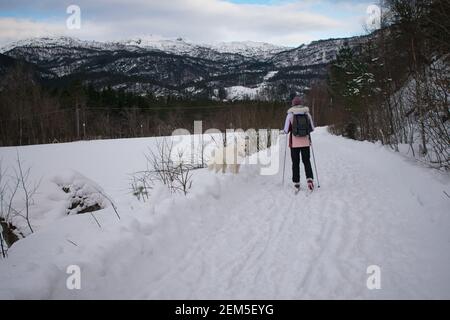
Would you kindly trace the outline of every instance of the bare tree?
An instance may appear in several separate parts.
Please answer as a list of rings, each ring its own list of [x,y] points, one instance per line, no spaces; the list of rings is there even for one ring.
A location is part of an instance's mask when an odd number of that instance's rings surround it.
[[[15,211],[15,215],[22,217],[26,222],[29,228],[31,233],[35,232],[34,231],[31,224],[30,217],[30,209],[34,202],[34,197],[36,194],[41,182],[41,180],[35,183],[31,183],[30,179],[31,167],[23,168],[23,162],[21,161],[19,153],[17,153],[17,158],[16,160],[17,168],[15,171],[15,175],[18,185],[20,185],[24,198],[24,208],[20,211]],[[22,211],[26,211],[23,215]]]
[[[8,249],[11,245],[19,239],[19,235],[23,237],[23,234],[14,226],[12,221],[15,216],[26,218],[26,215],[23,215],[21,210],[17,210],[15,206],[16,202],[16,197],[21,188],[21,183],[19,170],[16,170],[16,176],[7,175],[7,170],[3,169],[0,162],[0,237],[2,256],[6,258]],[[29,207],[35,191],[31,190],[27,187],[25,189],[29,200],[25,207]],[[22,175],[25,182],[26,187],[28,184],[26,175]],[[31,226],[28,212],[28,224]],[[30,229],[32,233],[32,228],[30,228]]]
[[[173,174],[173,162],[171,158],[172,153],[173,149],[173,142],[168,142],[166,138],[163,138],[162,141],[157,141],[157,145],[155,151],[149,148],[149,153],[145,155],[147,162],[147,170],[155,175],[157,180],[158,180],[171,189],[174,179]]]
[[[162,141],[158,141],[157,144],[156,150],[149,149],[149,153],[144,155],[147,161],[147,167],[146,171],[142,171],[134,174],[134,178],[133,183],[137,186],[136,181],[140,181],[139,188],[133,187],[134,192],[144,193],[144,195],[148,200],[148,192],[156,181],[160,182],[168,188],[172,193],[181,192],[186,195],[192,186],[192,170],[200,168],[200,166],[189,163],[184,158],[184,150],[178,150],[176,162],[172,159],[173,143],[167,141],[167,138],[163,138]],[[139,197],[143,197],[142,193]]]
[[[4,218],[3,217],[3,208],[4,194],[6,189],[6,185],[3,182],[3,178],[4,174],[1,161],[0,162],[0,219]],[[1,223],[0,224],[0,244],[2,256],[4,258],[6,258],[6,241],[4,241],[3,236],[3,227]]]
[[[3,233],[3,228],[0,223],[0,244],[2,256],[4,258],[6,258],[6,242],[4,246]]]

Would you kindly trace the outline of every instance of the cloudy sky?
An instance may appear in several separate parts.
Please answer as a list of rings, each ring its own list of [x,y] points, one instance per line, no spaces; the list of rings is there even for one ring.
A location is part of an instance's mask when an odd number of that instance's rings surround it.
[[[0,45],[30,37],[44,36],[67,35],[89,40],[118,40],[150,35],[172,38],[181,37],[197,43],[206,43],[226,41],[262,41],[280,45],[295,46],[319,39],[357,35],[364,33],[364,23],[367,17],[367,8],[373,1],[359,0],[199,0],[38,0],[0,0]],[[81,29],[68,30],[66,23],[68,18],[67,7],[73,4],[81,8]]]

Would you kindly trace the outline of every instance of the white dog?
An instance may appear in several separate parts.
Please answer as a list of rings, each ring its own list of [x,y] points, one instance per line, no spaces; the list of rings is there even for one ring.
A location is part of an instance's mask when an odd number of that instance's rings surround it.
[[[222,173],[226,173],[227,169],[231,172],[235,174],[239,174],[240,165],[243,163],[246,156],[246,145],[244,139],[239,139],[233,144],[228,145],[225,147],[218,147],[212,151],[211,155],[211,159],[208,163],[209,170],[217,172],[222,171]]]

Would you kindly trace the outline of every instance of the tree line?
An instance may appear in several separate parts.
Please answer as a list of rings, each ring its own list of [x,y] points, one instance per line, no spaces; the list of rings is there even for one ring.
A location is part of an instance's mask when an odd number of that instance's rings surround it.
[[[9,146],[63,142],[67,142],[85,139],[107,139],[170,135],[176,128],[184,128],[193,131],[194,120],[203,120],[203,128],[216,128],[223,131],[228,128],[257,129],[261,128],[268,129],[280,128],[287,105],[283,102],[253,101],[226,102],[203,99],[187,99],[174,96],[156,97],[149,91],[145,96],[110,88],[96,89],[91,85],[85,85],[78,81],[64,87],[50,87],[38,81],[36,74],[29,67],[19,64],[4,75],[0,80],[0,146]]]
[[[327,122],[332,125],[331,129],[334,133],[358,140],[380,141],[398,151],[401,145],[409,146],[408,152],[437,168],[449,170],[450,166],[449,77],[450,43],[450,2],[442,0],[409,1],[403,0],[390,0],[382,3],[383,12],[380,29],[375,31],[370,39],[357,52],[349,47],[341,48],[335,62],[330,66],[328,80],[315,86],[310,94],[310,99],[316,97],[318,91],[322,92],[322,111],[326,111]]]

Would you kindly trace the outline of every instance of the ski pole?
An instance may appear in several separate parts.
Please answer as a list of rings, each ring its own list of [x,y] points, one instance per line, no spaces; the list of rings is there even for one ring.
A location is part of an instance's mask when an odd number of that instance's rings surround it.
[[[285,177],[285,173],[286,159],[287,149],[287,145],[288,141],[286,141],[285,146],[284,159],[283,169],[282,186],[284,186]],[[286,140],[288,139],[288,134],[286,134]]]
[[[318,174],[317,169],[317,167],[315,157],[313,145],[311,137],[311,135],[309,135],[309,136],[311,147],[313,158],[315,170],[316,175],[318,184],[318,188],[320,188],[320,183]]]

